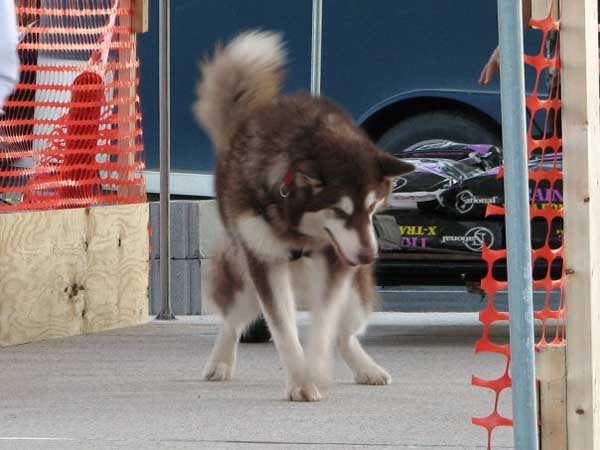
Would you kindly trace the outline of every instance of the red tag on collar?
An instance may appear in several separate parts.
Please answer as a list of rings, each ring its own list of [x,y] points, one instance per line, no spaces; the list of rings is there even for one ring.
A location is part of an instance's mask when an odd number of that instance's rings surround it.
[[[295,174],[293,170],[291,168],[285,175],[282,182],[284,186],[289,187],[291,187],[293,183],[295,178]]]

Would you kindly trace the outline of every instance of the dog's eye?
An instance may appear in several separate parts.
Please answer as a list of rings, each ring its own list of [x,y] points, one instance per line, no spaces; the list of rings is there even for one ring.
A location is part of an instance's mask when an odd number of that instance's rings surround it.
[[[338,207],[334,207],[330,208],[332,209],[337,217],[341,219],[347,219],[350,217],[348,213],[347,213],[342,209]]]

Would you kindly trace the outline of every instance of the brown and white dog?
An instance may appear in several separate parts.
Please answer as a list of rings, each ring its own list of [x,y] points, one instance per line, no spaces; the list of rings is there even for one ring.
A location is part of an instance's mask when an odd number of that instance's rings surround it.
[[[202,65],[202,78],[193,112],[210,137],[217,151],[216,190],[220,215],[228,236],[215,255],[212,296],[223,316],[224,326],[204,371],[204,380],[226,381],[232,377],[240,334],[262,311],[267,320],[281,359],[288,372],[287,397],[295,401],[317,401],[322,397],[318,387],[328,378],[332,347],[336,340],[342,356],[354,374],[357,383],[379,385],[391,383],[391,376],[365,352],[356,336],[364,330],[367,318],[377,298],[372,272],[377,246],[372,224],[373,214],[385,201],[390,192],[393,178],[412,170],[412,166],[380,151],[344,111],[328,100],[303,94],[280,95],[286,56],[280,36],[273,33],[256,31],[241,34]],[[305,352],[299,340],[295,319],[296,303],[302,303],[312,311],[311,332]]]

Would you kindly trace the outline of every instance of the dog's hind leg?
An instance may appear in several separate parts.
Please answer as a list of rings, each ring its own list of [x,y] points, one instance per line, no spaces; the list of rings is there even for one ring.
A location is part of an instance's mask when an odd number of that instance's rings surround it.
[[[261,306],[274,340],[281,360],[288,372],[287,396],[290,401],[317,401],[321,399],[321,395],[315,383],[311,378],[307,367],[305,355],[299,340],[295,316],[296,307],[291,282],[289,262],[285,261],[279,262],[265,262],[255,257],[248,251],[248,267],[258,293]]]
[[[379,385],[385,385],[391,383],[392,379],[388,372],[376,363],[366,352],[357,337],[366,330],[367,320],[377,295],[370,279],[370,273],[357,273],[350,293],[350,297],[342,312],[337,340],[338,348],[343,358],[353,373],[355,380],[358,384]]]
[[[241,256],[234,246],[220,251],[215,255],[213,269],[212,297],[219,309],[223,318],[223,327],[203,372],[203,379],[209,381],[226,381],[232,378],[235,367],[238,343],[242,332],[248,325],[258,317],[260,309],[256,293],[251,281],[244,277],[239,258]]]

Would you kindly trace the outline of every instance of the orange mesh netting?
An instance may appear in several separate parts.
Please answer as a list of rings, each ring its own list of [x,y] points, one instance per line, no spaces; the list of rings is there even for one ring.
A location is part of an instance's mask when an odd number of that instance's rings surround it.
[[[533,278],[533,289],[545,293],[544,304],[533,312],[536,323],[541,324],[541,337],[535,348],[552,344],[565,343],[564,317],[565,313],[564,296],[564,273],[562,235],[563,218],[562,199],[562,146],[560,126],[560,111],[561,105],[559,88],[560,62],[558,46],[559,23],[549,15],[545,20],[531,20],[531,26],[542,31],[542,43],[537,55],[525,56],[525,64],[535,71],[535,84],[526,102],[528,117],[528,152],[530,160],[529,178],[530,192],[530,214],[532,227],[544,227],[546,237],[544,242],[532,244],[532,261],[535,267]],[[496,427],[512,426],[512,420],[499,412],[499,402],[501,394],[508,395],[511,386],[510,369],[510,348],[507,344],[495,342],[490,335],[490,329],[493,323],[510,319],[508,312],[499,310],[496,303],[498,293],[507,289],[506,276],[499,276],[498,265],[506,263],[506,249],[494,250],[485,248],[482,256],[488,266],[487,274],[482,281],[482,287],[488,298],[487,306],[479,315],[483,328],[483,336],[476,342],[475,353],[490,352],[502,355],[505,359],[504,372],[497,378],[488,380],[473,375],[472,385],[492,390],[495,395],[494,408],[488,416],[472,418],[473,423],[482,427],[487,431],[487,448],[491,450],[493,443],[493,433]],[[487,216],[504,215],[504,207],[499,205],[488,205]],[[545,82],[549,83],[547,93],[542,94],[540,89]],[[558,305],[550,300],[557,295],[559,299]],[[502,169],[498,176],[503,177]]]
[[[131,10],[129,1],[117,0],[17,0],[17,13],[20,37],[19,52],[21,63],[21,78],[16,90],[5,105],[6,114],[0,118],[0,211],[34,210],[141,202],[145,201],[142,152],[142,132],[139,100],[136,93],[138,84],[135,34],[131,30]]]

